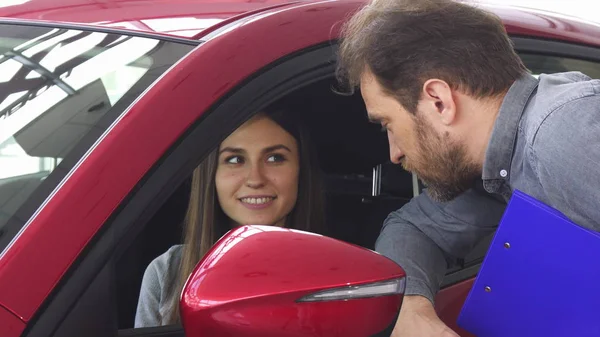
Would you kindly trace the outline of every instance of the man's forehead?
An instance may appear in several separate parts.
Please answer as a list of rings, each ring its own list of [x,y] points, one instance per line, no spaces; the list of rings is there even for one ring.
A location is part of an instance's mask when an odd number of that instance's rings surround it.
[[[359,84],[361,88],[362,91],[364,87],[369,88],[376,84],[376,80],[374,76],[371,72],[366,71],[361,74]]]
[[[371,106],[376,105],[377,101],[377,91],[375,87],[374,89],[375,81],[371,80],[361,80],[360,85],[360,92],[365,104],[368,108]]]

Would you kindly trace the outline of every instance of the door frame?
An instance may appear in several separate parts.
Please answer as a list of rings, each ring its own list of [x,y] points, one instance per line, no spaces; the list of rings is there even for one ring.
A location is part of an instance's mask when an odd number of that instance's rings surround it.
[[[189,176],[204,157],[241,124],[263,108],[292,92],[310,84],[331,77],[334,71],[335,48],[330,43],[324,43],[287,56],[270,65],[237,87],[218,101],[194,123],[144,177],[136,186],[95,236],[93,241],[79,257],[63,281],[47,299],[30,324],[24,336],[30,337],[47,336],[49,331],[56,331],[77,302],[85,299],[82,295],[107,264],[114,266],[119,257],[142,231],[155,212]],[[181,334],[181,328],[173,327],[157,327],[140,329],[122,330],[118,335],[127,336],[176,336]],[[109,285],[102,289],[110,289]]]

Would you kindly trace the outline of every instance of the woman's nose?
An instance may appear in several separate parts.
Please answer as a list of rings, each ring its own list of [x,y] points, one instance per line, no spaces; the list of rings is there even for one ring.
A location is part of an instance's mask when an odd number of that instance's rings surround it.
[[[259,188],[263,186],[264,186],[266,180],[264,174],[263,169],[261,165],[252,165],[249,170],[246,183],[248,187],[255,188]]]

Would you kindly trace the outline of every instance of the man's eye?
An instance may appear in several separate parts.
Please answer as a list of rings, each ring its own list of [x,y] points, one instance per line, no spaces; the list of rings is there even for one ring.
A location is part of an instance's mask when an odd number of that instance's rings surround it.
[[[239,156],[232,156],[225,159],[225,162],[229,164],[239,164],[243,163],[243,159]]]
[[[285,161],[285,157],[283,155],[279,154],[272,154],[274,155],[270,155],[267,159],[267,162],[273,162],[277,163]]]
[[[382,124],[380,132],[381,131],[383,133],[387,133],[387,127],[383,125]]]

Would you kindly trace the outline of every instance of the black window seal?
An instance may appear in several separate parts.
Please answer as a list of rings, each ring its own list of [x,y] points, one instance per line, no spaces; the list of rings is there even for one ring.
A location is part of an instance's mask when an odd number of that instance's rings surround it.
[[[0,24],[7,25],[12,25],[38,27],[62,29],[74,30],[105,33],[112,34],[116,34],[134,37],[140,37],[184,44],[194,46],[200,45],[203,41],[160,34],[154,34],[150,32],[139,31],[99,26],[101,25],[95,26],[73,23],[53,22],[44,22],[15,19],[0,18]]]
[[[511,38],[514,43],[514,47],[518,54],[526,53],[537,54],[542,54],[546,56],[566,57],[567,58],[583,60],[594,62],[600,62],[600,46],[595,47],[587,45],[562,42],[562,41],[547,39],[538,39],[516,36]]]
[[[32,337],[47,336],[58,328],[90,283],[107,263],[113,263],[143,229],[155,212],[172,194],[207,154],[242,123],[264,107],[300,88],[331,77],[334,72],[335,47],[328,42],[307,48],[283,58],[257,72],[217,102],[192,125],[170,149],[137,184],[64,275],[62,279],[32,318],[22,336]]]

